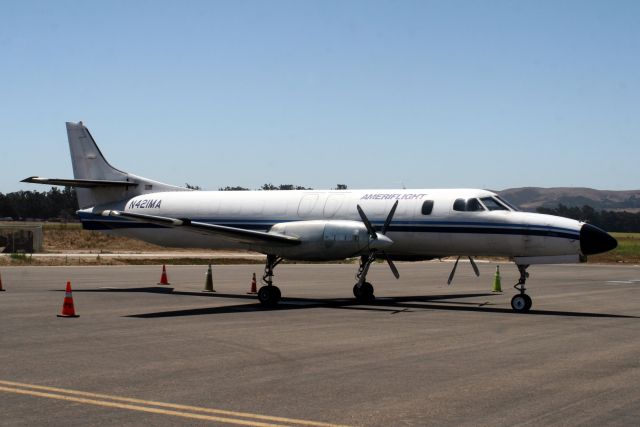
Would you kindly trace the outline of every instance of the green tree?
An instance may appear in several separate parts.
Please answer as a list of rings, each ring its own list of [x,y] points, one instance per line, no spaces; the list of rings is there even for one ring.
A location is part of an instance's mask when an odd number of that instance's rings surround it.
[[[219,191],[248,191],[249,189],[244,187],[238,186],[228,186],[224,187],[218,188]]]

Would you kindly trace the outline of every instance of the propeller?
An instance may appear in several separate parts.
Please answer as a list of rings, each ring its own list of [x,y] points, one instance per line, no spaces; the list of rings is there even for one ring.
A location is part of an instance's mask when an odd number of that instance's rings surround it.
[[[447,283],[447,285],[450,285],[452,281],[455,274],[460,257],[457,257],[456,262],[455,260],[454,266],[449,276]]]
[[[454,264],[454,266],[449,276],[447,283],[447,285],[450,285],[454,277],[457,267],[459,261],[461,257],[459,256],[458,256]],[[479,277],[480,273],[478,268],[474,260],[470,256],[466,258],[468,258],[470,262],[476,276]]]
[[[376,251],[379,251],[385,258],[394,276],[398,279],[399,277],[399,272],[395,265],[388,255],[383,249],[393,244],[392,240],[386,237],[386,233],[392,220],[399,202],[396,200],[389,213],[384,223],[380,232],[376,232],[374,228],[361,207],[357,204],[357,210],[370,237],[369,246],[371,253],[367,262],[370,264],[375,258]]]
[[[398,270],[393,262],[387,254],[383,252],[383,253],[388,264],[392,272],[396,279],[399,279],[400,275]]]
[[[366,215],[360,206],[361,205],[357,205],[357,209],[360,216],[369,234],[371,239],[376,240],[378,239],[377,233],[368,219]]]
[[[387,230],[395,213],[396,209],[398,205],[398,201],[396,199],[396,201],[392,207],[385,221],[381,230],[381,235],[386,235]]]

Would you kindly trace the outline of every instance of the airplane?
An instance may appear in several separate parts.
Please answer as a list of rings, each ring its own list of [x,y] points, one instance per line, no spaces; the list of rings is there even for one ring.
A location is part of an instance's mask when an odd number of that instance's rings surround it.
[[[523,313],[530,311],[533,299],[526,293],[527,267],[536,264],[572,263],[586,262],[586,256],[613,250],[618,242],[606,232],[590,224],[561,217],[521,211],[494,192],[477,189],[392,189],[256,191],[203,191],[166,184],[119,170],[108,163],[84,123],[67,122],[66,126],[74,175],[73,179],[30,177],[21,182],[75,187],[79,203],[78,214],[84,229],[126,236],[169,247],[247,250],[266,254],[266,261],[258,298],[264,306],[274,306],[281,300],[281,291],[273,283],[274,269],[282,260],[332,261],[358,257],[359,263],[353,293],[358,302],[368,303],[375,299],[373,285],[366,280],[370,266],[377,259],[385,260],[397,280],[400,274],[394,261],[415,261],[457,256],[448,280],[451,284],[460,258],[467,257],[477,277],[480,273],[473,257],[507,257],[516,264],[520,275],[511,304],[514,312]]]

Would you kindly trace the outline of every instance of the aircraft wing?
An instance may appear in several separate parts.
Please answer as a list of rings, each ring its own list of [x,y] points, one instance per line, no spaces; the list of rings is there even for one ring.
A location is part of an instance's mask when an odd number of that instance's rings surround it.
[[[138,222],[154,224],[174,228],[179,228],[204,234],[211,235],[235,242],[251,244],[260,244],[292,246],[302,243],[298,238],[281,234],[251,230],[194,221],[186,218],[174,218],[118,211],[114,210],[107,210],[102,212],[102,216],[109,216],[127,218]]]

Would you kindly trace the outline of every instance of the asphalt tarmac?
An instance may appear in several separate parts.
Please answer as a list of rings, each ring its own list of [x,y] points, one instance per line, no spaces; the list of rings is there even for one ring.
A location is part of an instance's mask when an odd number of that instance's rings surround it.
[[[203,293],[206,266],[167,266],[173,292],[159,291],[160,266],[76,267],[8,267],[0,269],[5,292],[0,292],[0,424],[4,426],[167,425],[279,425],[442,426],[637,425],[640,415],[640,266],[585,265],[533,266],[527,285],[534,304],[530,314],[513,314],[509,303],[518,274],[513,265],[501,264],[503,293],[491,293],[495,264],[480,263],[481,277],[476,279],[468,263],[460,264],[452,286],[445,285],[452,263],[397,263],[402,278],[396,282],[385,264],[374,264],[368,276],[376,288],[376,303],[357,305],[351,297],[356,265],[278,265],[275,279],[285,298],[277,309],[262,309],[253,295],[247,295],[252,272],[261,273],[260,265],[213,266],[215,293]],[[71,280],[77,318],[59,318],[66,281]]]

